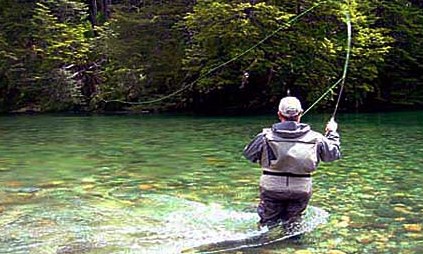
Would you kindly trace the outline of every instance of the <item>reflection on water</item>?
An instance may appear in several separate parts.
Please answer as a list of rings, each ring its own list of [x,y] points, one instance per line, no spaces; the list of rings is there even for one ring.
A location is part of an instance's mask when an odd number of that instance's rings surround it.
[[[257,234],[254,208],[258,200],[257,185],[261,170],[243,159],[241,153],[244,146],[256,133],[273,122],[275,117],[198,118],[177,116],[95,116],[86,117],[66,116],[2,116],[0,120],[0,253],[177,253],[184,249],[224,240],[234,240]],[[338,120],[341,127],[343,159],[332,164],[322,164],[314,176],[314,193],[311,209],[323,208],[315,218],[326,218],[324,209],[331,214],[328,223],[309,233],[298,244],[280,242],[241,252],[248,253],[290,253],[307,249],[312,253],[327,253],[330,249],[349,253],[419,253],[423,252],[422,222],[423,208],[421,183],[423,179],[423,114],[419,112],[382,114],[340,115]],[[315,130],[322,129],[327,117],[320,116],[305,116]]]

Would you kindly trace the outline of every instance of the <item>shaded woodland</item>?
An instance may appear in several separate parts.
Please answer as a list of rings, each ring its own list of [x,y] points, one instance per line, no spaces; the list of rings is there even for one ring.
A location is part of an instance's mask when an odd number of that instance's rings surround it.
[[[423,104],[423,64],[423,4],[419,1],[381,1],[371,0],[329,1],[321,4],[292,24],[286,25],[294,18],[319,2],[304,0],[290,1],[228,0],[119,0],[1,0],[0,5],[0,112],[38,111],[43,112],[84,111],[174,111],[208,113],[253,112],[274,109],[279,99],[289,91],[308,106],[339,79],[344,65],[347,39],[345,13],[349,13],[353,29],[351,55],[341,106],[342,110],[355,111],[421,108]],[[338,89],[334,89],[316,108],[320,110],[330,110],[335,102]],[[245,51],[282,26],[286,27],[244,55]]]

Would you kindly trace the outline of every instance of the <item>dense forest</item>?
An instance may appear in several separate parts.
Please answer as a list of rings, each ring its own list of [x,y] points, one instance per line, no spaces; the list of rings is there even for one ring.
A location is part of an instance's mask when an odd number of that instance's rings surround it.
[[[342,74],[347,46],[346,12],[351,16],[352,32],[351,56],[341,106],[342,110],[356,110],[404,108],[421,108],[423,104],[423,2],[416,0],[347,0],[341,1],[279,0],[26,0],[1,0],[0,5],[0,112],[40,111],[45,112],[76,111],[189,111],[214,113],[229,112],[251,112],[273,109],[279,98],[290,92],[309,105],[325,92]],[[338,86],[316,107],[321,110],[332,108],[338,92]]]

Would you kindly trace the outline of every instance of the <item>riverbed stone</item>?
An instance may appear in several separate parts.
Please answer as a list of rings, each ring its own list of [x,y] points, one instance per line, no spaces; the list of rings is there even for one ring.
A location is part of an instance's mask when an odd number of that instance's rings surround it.
[[[84,191],[92,190],[97,186],[94,184],[84,184],[82,187]]]
[[[399,218],[395,218],[394,220],[399,222],[404,221],[407,219],[404,217],[397,217]]]
[[[69,254],[86,253],[91,251],[95,249],[95,245],[93,243],[87,242],[78,242],[76,243],[72,243],[68,245],[60,246],[56,252],[58,254]]]
[[[150,184],[141,184],[137,187],[141,190],[150,190],[154,188],[154,186]]]
[[[371,235],[369,235],[363,234],[365,235],[361,235],[357,237],[356,236],[356,240],[358,243],[365,244],[371,243],[373,240]]]
[[[349,216],[343,215],[345,216],[341,216],[341,221],[343,221],[349,223],[350,223],[351,219]]]
[[[369,186],[363,186],[362,191],[365,192],[373,191],[374,189],[374,187],[372,186],[367,185]]]
[[[81,182],[84,184],[91,184],[97,182],[95,181],[97,180],[92,177],[85,177],[81,179]]]
[[[305,249],[306,250],[298,250],[293,253],[295,254],[312,254],[314,253],[309,250]]]
[[[423,239],[423,235],[421,233],[411,232],[412,233],[407,233],[406,235],[407,237],[412,239],[415,240],[419,240]]]
[[[351,222],[349,225],[350,228],[360,229],[368,227],[368,223],[362,222]]]
[[[37,221],[37,225],[40,227],[49,227],[56,226],[57,224],[57,222],[53,220],[49,219],[41,219]]]
[[[57,180],[55,181],[51,181],[39,184],[38,185],[39,187],[44,188],[52,188],[60,186],[64,184],[66,182],[58,180]]]
[[[389,237],[390,237],[392,236],[387,237],[389,236],[384,236],[381,235],[377,236],[377,242],[381,242],[384,243],[389,242]]]
[[[410,214],[412,213],[411,208],[403,206],[397,206],[393,208],[395,209],[394,210],[400,213],[405,214]]]
[[[341,221],[335,224],[337,225],[334,226],[341,228],[345,228],[349,226],[349,223],[346,221]]]
[[[340,250],[330,250],[326,253],[329,254],[346,254],[346,253]]]
[[[9,181],[5,183],[4,186],[8,187],[12,187],[12,188],[16,187],[20,187],[23,186],[23,183],[19,181]]]
[[[404,227],[406,231],[411,232],[421,232],[422,228],[422,225],[420,224],[404,224],[403,227]]]
[[[347,237],[351,236],[351,233],[349,229],[347,228],[340,228],[337,232],[340,236]]]

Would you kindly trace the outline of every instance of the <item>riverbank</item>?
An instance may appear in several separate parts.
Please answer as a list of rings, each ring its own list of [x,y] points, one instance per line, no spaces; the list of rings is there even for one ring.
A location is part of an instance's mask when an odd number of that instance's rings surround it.
[[[198,108],[180,108],[160,105],[146,106],[135,105],[133,106],[129,106],[122,103],[114,102],[108,106],[103,105],[92,109],[77,107],[71,110],[64,110],[60,111],[56,110],[43,110],[39,105],[30,105],[6,112],[1,112],[0,115],[38,114],[65,114],[84,115],[91,114],[114,115],[125,115],[166,114],[178,114],[201,115],[220,115],[224,116],[237,115],[254,115],[271,114],[275,112],[276,108],[261,108],[249,109],[238,107],[218,107],[214,108],[210,107]],[[423,110],[423,104],[390,103],[385,101],[375,101],[356,109],[350,109],[340,106],[338,113],[377,113],[398,112],[419,111]],[[309,112],[320,113],[332,113],[333,108],[329,108],[322,109],[314,109]],[[307,108],[306,104],[303,108]]]

